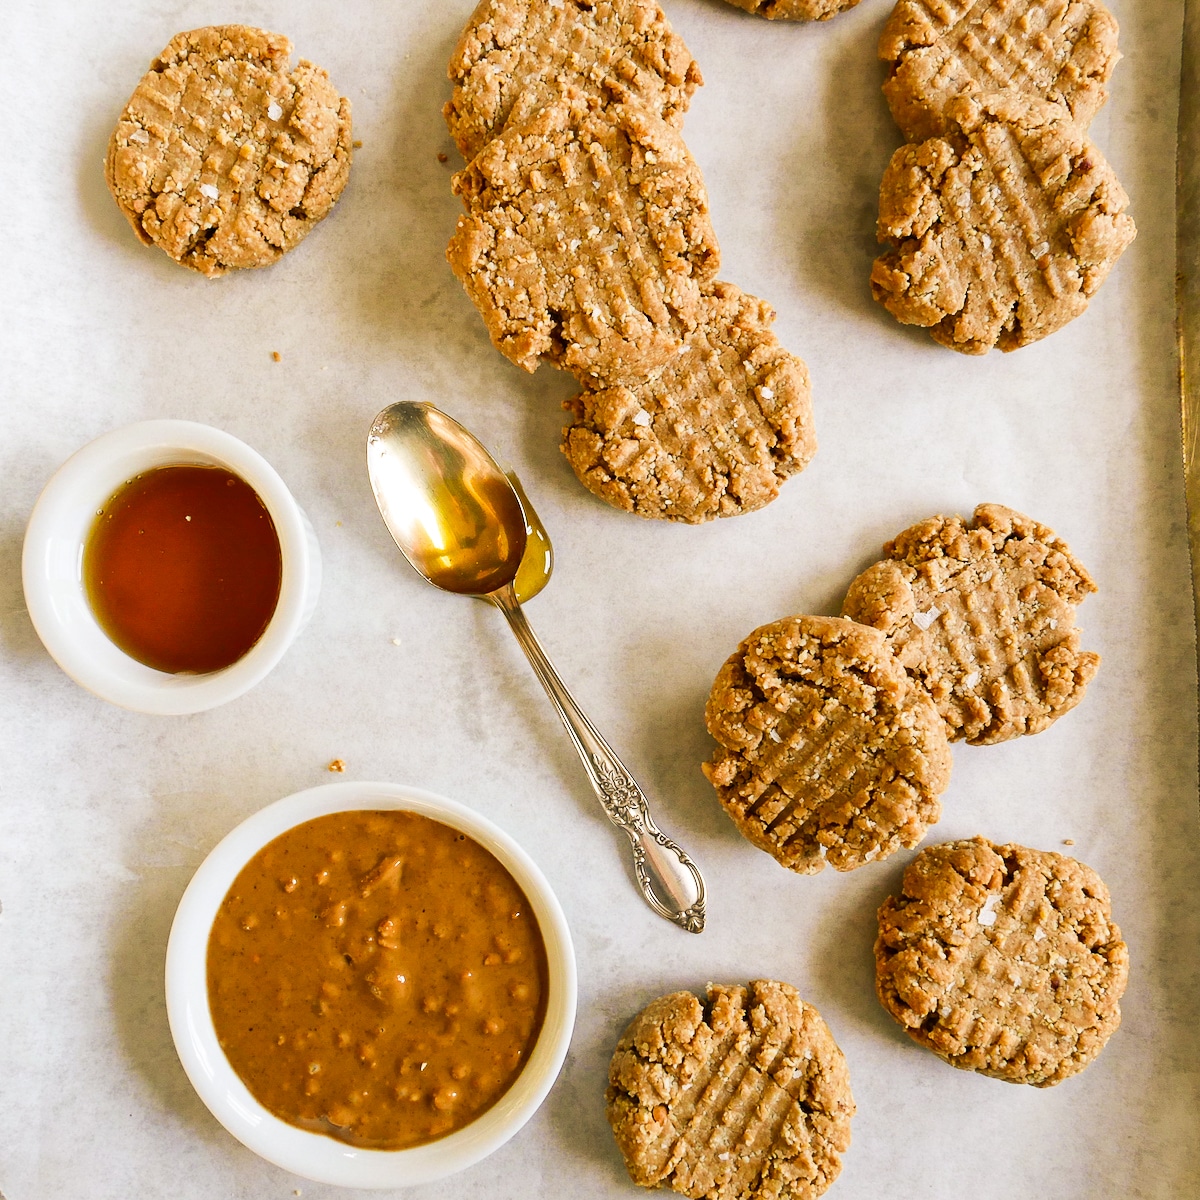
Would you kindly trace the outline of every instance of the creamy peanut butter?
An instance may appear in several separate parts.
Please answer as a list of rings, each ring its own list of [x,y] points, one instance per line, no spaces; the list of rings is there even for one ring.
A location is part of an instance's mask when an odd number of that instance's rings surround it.
[[[262,849],[242,870],[225,898],[212,928],[207,959],[209,1002],[218,1038],[232,1066],[258,1101],[284,1121],[364,1147],[396,1149],[433,1140],[468,1124],[507,1091],[525,1064],[542,1025],[548,983],[546,954],[538,923],[521,888],[494,855],[463,833],[413,812],[355,811],[326,815],[291,829]]]

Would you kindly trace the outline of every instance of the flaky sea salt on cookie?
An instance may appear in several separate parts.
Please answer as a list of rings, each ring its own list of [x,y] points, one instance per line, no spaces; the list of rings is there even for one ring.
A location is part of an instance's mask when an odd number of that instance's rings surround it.
[[[1128,978],[1128,950],[1112,917],[1108,889],[1092,869],[1064,855],[975,839],[928,847],[905,870],[900,896],[887,899],[878,912],[879,932],[875,947],[877,992],[883,1005],[913,1039],[955,1066],[1007,1081],[1045,1087],[1061,1082],[1092,1062],[1121,1022],[1119,1002]]]
[[[1080,315],[1136,232],[1125,210],[1129,201],[1114,172],[1062,105],[1036,100],[1013,90],[956,100],[948,109],[950,129],[946,136],[900,147],[892,158],[881,183],[877,240],[893,244],[872,266],[871,293],[902,323],[926,327],[937,342],[968,354],[984,354],[995,345],[1006,352],[1041,339]]]
[[[889,18],[879,41],[879,57],[889,64],[889,77],[883,89],[895,120],[909,140],[917,141],[943,134],[952,128],[945,115],[950,102],[963,95],[988,93],[1013,86],[1029,96],[1064,104],[1080,127],[1085,129],[1107,98],[1107,82],[1119,57],[1117,22],[1099,0],[1008,0],[1002,3],[977,0],[900,0]]]
[[[447,70],[455,91],[443,111],[451,133],[465,159],[471,160],[509,119],[525,120],[569,88],[590,92],[602,106],[610,102],[637,103],[678,126],[702,77],[683,40],[675,33],[655,0],[482,0],[463,29]]]
[[[686,343],[657,375],[641,383],[585,390],[570,403],[576,422],[564,430],[563,451],[583,485],[613,506],[645,517],[695,522],[752,511],[774,500],[782,483],[805,466],[816,450],[807,367],[784,349],[769,329],[775,314],[768,304],[719,281],[705,298],[698,325]]]
[[[705,708],[706,725],[720,746],[703,769],[724,808],[744,837],[794,871],[812,874],[830,864],[843,872],[916,844],[941,813],[939,796],[949,782],[951,759],[945,725],[929,696],[909,678],[879,631],[841,618],[794,616],[765,625],[747,637],[720,670]]]
[[[467,209],[447,249],[447,260],[482,315],[494,345],[516,364],[532,372],[543,357],[588,382],[618,383],[644,380],[670,361],[700,320],[704,292],[715,279],[719,256],[702,175],[678,133],[657,116],[628,104],[595,109],[586,95],[574,91],[523,123],[510,122],[454,181]]]
[[[855,1111],[845,1059],[820,1014],[786,983],[758,979],[747,986],[708,985],[706,1000],[686,991],[664,996],[648,1005],[624,1031],[611,1061],[606,1099],[608,1120],[633,1181],[645,1187],[666,1186],[696,1200],[812,1200],[823,1193],[837,1176],[850,1141],[850,1123]]]
[[[885,633],[900,663],[933,699],[946,722],[950,738],[983,745],[1041,731],[1078,703],[1099,665],[1099,655],[1081,649],[1074,608],[1096,587],[1088,573],[1052,530],[1004,506],[985,504],[976,509],[972,520],[937,516],[916,524],[884,546],[885,559],[868,568],[850,585],[842,614]]]
[[[304,60],[290,70],[291,43],[283,36],[240,25],[225,25],[178,34],[154,62],[127,105],[110,140],[105,168],[108,186],[137,235],[183,265],[213,277],[232,269],[269,265],[302,240],[333,208],[348,178],[352,154],[350,102],[338,93],[323,70]]]

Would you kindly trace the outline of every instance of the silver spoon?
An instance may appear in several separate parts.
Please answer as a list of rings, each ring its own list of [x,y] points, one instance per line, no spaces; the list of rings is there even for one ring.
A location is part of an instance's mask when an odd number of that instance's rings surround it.
[[[510,480],[474,436],[454,420],[429,404],[404,402],[391,405],[376,417],[367,440],[368,470],[377,503],[389,531],[409,563],[432,584],[447,591],[485,599],[501,610],[567,729],[608,819],[624,831],[631,842],[636,877],[645,899],[657,913],[692,933],[702,931],[705,917],[705,884],[692,859],[654,824],[644,792],[564,687],[524,616],[514,584],[527,548],[526,514]],[[549,540],[543,535],[537,548],[544,578],[522,592],[527,598],[542,587],[550,571]],[[530,527],[542,530],[535,518]]]

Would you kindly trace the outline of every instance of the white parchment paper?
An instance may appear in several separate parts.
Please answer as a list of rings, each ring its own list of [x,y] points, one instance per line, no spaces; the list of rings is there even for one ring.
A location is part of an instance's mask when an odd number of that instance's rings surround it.
[[[619,1197],[635,1195],[607,1131],[602,1100],[608,1056],[622,1027],[648,999],[669,990],[767,976],[791,981],[823,1013],[848,1057],[858,1110],[843,1173],[829,1194],[842,1198],[1173,1198],[1200,1195],[1200,918],[1194,639],[1181,484],[1173,326],[1173,151],[1182,2],[1113,0],[1125,56],[1091,133],[1129,190],[1140,233],[1084,316],[1051,338],[1008,356],[962,357],[895,323],[868,295],[879,177],[899,138],[880,93],[874,45],[890,4],[874,0],[819,26],[766,23],[716,0],[662,0],[705,73],[684,133],[707,178],[726,279],[773,302],[780,339],[811,366],[820,452],[767,510],[698,528],[637,521],[584,493],[556,448],[572,380],[547,368],[529,377],[498,356],[442,256],[459,208],[449,186],[457,155],[440,118],[447,59],[472,0],[4,2],[0,11],[0,1192],[6,1200],[334,1196],[254,1158],[218,1126],[192,1092],[170,1045],[162,989],[163,948],[176,902],[203,855],[245,815],[289,792],[339,777],[404,781],[463,800],[507,828],[536,858],[559,893],[577,942],[581,1000],[574,1044],[558,1084],[535,1119],[494,1157],[414,1198]],[[754,626],[793,612],[836,613],[845,587],[888,537],[932,512],[969,512],[985,500],[1025,510],[1066,538],[1101,586],[1079,611],[1085,641],[1104,661],[1083,703],[1044,734],[991,748],[958,747],[943,820],[927,840],[981,835],[1074,853],[1105,877],[1133,959],[1122,1027],[1091,1068],[1051,1090],[1016,1087],[954,1070],[909,1042],[873,996],[874,909],[897,885],[909,852],[848,875],[792,876],[737,835],[698,769],[711,750],[701,711],[718,666]],[[18,571],[24,522],[45,480],[67,455],[106,429],[153,416],[197,419],[236,433],[272,461],[310,516],[323,546],[326,585],[314,619],[274,674],[243,699],[207,714],[166,720],[124,712],[79,690],[43,652],[24,609]],[[360,149],[339,208],[300,248],[271,269],[205,281],[137,243],[105,188],[100,167],[110,129],[149,61],[178,30],[230,20],[283,31],[351,97]],[[399,558],[375,510],[364,471],[364,435],[376,410],[398,398],[433,399],[469,426],[521,476],[557,547],[555,578],[528,614],[570,686],[656,800],[659,818],[704,868],[712,894],[707,932],[689,937],[651,914],[633,888],[623,839],[605,823],[562,731],[497,612],[427,588]]]

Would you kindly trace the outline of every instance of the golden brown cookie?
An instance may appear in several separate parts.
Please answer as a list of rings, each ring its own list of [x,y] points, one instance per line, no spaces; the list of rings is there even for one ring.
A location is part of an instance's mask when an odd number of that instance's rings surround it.
[[[646,1187],[665,1185],[686,1196],[708,1200],[810,1200],[822,1194],[841,1170],[840,1156],[850,1144],[850,1123],[855,1111],[845,1059],[820,1014],[787,983],[758,980],[746,986],[708,985],[706,1002],[686,991],[665,996],[649,1004],[623,1032],[611,1062],[606,1096],[608,1118],[633,1182]]]
[[[947,110],[952,130],[947,136],[901,147],[892,158],[881,184],[878,239],[893,246],[876,260],[871,275],[872,294],[903,323],[925,326],[937,342],[964,353],[983,354],[996,345],[1006,352],[1044,337],[1078,316],[1136,232],[1126,210],[1128,198],[1110,167],[1063,107],[1010,91],[954,101]]]
[[[704,769],[725,809],[744,837],[794,871],[812,874],[830,864],[843,872],[916,844],[941,813],[938,797],[950,780],[951,757],[944,723],[928,695],[908,677],[880,632],[841,618],[794,616],[765,625],[745,639],[719,672],[706,706],[706,725],[720,746]]]
[[[816,451],[807,368],[802,361],[785,351],[769,328],[775,314],[768,304],[719,281],[705,299],[698,325],[686,344],[657,375],[643,382],[585,390],[569,404],[576,422],[564,430],[563,452],[583,484],[613,506],[646,517],[696,522],[758,509],[775,498],[783,481],[804,467]]]
[[[731,4],[750,13],[772,20],[809,21],[827,20],[845,10],[855,6],[860,0],[726,0]]]
[[[1074,609],[1096,585],[1062,540],[1046,527],[1001,505],[979,505],[969,523],[958,517],[933,517],[912,526],[884,546],[885,559],[864,571],[849,587],[842,614],[885,633],[899,661],[933,699],[946,722],[950,738],[984,745],[1043,730],[1080,700],[1099,663],[1099,655],[1081,650]]]
[[[350,101],[339,95],[324,71],[305,60],[289,71],[290,42],[284,37],[239,24],[204,28],[177,35],[154,62],[129,101],[110,140],[105,171],[109,188],[141,240],[158,246],[178,262],[212,277],[232,268],[260,267],[273,262],[294,246],[332,209],[348,178],[351,159]]]
[[[875,947],[877,988],[881,1002],[914,1041],[931,1049],[951,1065],[1008,1081],[1042,1087],[1055,1084],[1088,1066],[1120,1023],[1119,1001],[1128,978],[1128,950],[1112,917],[1108,889],[1092,869],[1064,855],[974,839],[925,848],[905,870],[900,897],[889,898],[879,910],[879,932]]]
[[[482,314],[494,345],[513,362],[532,372],[543,357],[586,381],[625,382],[644,380],[670,360],[699,321],[703,294],[714,279],[720,258],[701,174],[678,133],[657,116],[628,104],[595,109],[585,94],[572,92],[521,124],[511,121],[454,180],[467,208],[447,249],[447,260]]]
[[[889,64],[889,77],[883,88],[894,117],[908,140],[918,141],[954,131],[945,114],[949,103],[962,95],[978,95],[1012,87],[1031,97],[1063,103],[1083,129],[1107,99],[1107,82],[1119,57],[1117,21],[1098,0],[900,0],[887,22],[879,43],[879,57]]]
[[[501,131],[510,116],[522,121],[569,88],[592,94],[602,107],[609,102],[637,102],[677,126],[695,90],[702,82],[699,70],[679,35],[674,32],[655,0],[482,0],[463,29],[447,70],[455,91],[443,110],[453,138],[467,161]]]

